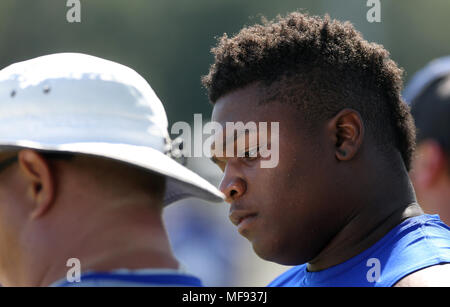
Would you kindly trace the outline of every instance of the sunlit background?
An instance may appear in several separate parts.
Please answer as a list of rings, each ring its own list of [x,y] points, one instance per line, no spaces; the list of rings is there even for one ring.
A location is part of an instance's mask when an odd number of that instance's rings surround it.
[[[209,51],[219,35],[236,33],[242,26],[257,23],[262,15],[272,19],[277,15],[300,9],[311,14],[328,14],[333,18],[351,21],[367,40],[377,42],[385,46],[397,63],[406,70],[405,80],[409,79],[417,70],[433,59],[450,53],[450,40],[448,34],[450,27],[450,1],[446,0],[381,0],[381,22],[369,23],[366,18],[367,11],[366,0],[213,0],[81,0],[81,23],[68,23],[66,19],[67,8],[65,0],[1,0],[0,5],[0,68],[12,63],[42,55],[59,52],[83,52],[119,62],[133,68],[146,78],[163,102],[167,112],[170,125],[177,121],[193,122],[193,113],[202,113],[205,122],[210,116],[211,110],[205,91],[201,86],[200,77],[206,73],[213,59]],[[213,205],[191,200],[176,204],[166,209],[165,218],[168,230],[175,253],[186,269],[202,278],[206,286],[263,286],[287,268],[260,260],[253,252],[249,243],[238,235],[227,217],[228,208],[227,204]],[[206,159],[190,159],[187,165],[215,184],[220,181],[220,171]]]

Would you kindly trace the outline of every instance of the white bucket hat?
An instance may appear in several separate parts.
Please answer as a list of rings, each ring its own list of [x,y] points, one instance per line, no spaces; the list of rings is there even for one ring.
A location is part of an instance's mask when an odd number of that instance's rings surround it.
[[[205,200],[219,202],[223,200],[223,194],[207,181],[174,160],[166,154],[170,147],[167,116],[161,102],[150,86],[137,72],[123,65],[96,57],[77,53],[59,53],[40,57],[11,65],[0,71],[0,150],[27,148],[43,150],[69,152],[99,156],[113,159],[132,164],[163,175],[167,177],[167,188],[164,203],[166,205],[184,198],[195,197]]]

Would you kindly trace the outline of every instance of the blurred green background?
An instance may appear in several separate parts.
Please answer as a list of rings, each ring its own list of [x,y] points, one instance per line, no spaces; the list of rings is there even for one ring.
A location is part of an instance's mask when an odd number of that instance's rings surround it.
[[[113,60],[132,67],[148,80],[165,105],[170,123],[181,120],[193,121],[193,113],[203,113],[207,119],[211,111],[206,94],[200,83],[200,76],[206,73],[213,59],[209,51],[219,35],[236,33],[243,25],[249,25],[259,22],[261,15],[271,18],[298,9],[302,9],[312,14],[330,14],[333,18],[351,21],[367,40],[381,43],[391,52],[392,56],[406,71],[406,80],[430,59],[450,53],[450,40],[448,36],[450,4],[449,0],[399,0],[381,0],[381,23],[369,23],[366,19],[367,8],[365,0],[238,0],[81,0],[81,23],[67,23],[66,18],[66,0],[1,0],[0,5],[0,64],[2,68],[14,62],[50,53],[71,51],[87,53]]]
[[[419,69],[434,58],[450,54],[450,39],[448,35],[450,0],[381,0],[381,23],[369,23],[366,18],[367,10],[367,0],[142,0],[81,0],[81,23],[68,23],[66,19],[66,0],[0,0],[0,68],[18,61],[56,52],[82,52],[112,60],[131,67],[147,79],[163,102],[167,112],[170,126],[177,121],[193,122],[193,113],[203,113],[204,120],[210,117],[211,107],[208,102],[206,91],[201,87],[200,77],[206,73],[213,60],[210,50],[222,33],[234,34],[245,25],[251,25],[259,22],[262,16],[272,19],[279,14],[283,15],[294,10],[299,10],[320,15],[327,13],[333,18],[351,21],[366,39],[384,45],[398,64],[405,69],[406,81]],[[249,243],[238,234],[227,218],[227,206],[208,206],[194,202],[168,208],[166,215],[169,234],[176,254],[189,271],[198,276],[209,286],[263,286],[287,268],[263,261],[254,254]],[[222,174],[206,160],[194,165],[188,165],[216,185]]]

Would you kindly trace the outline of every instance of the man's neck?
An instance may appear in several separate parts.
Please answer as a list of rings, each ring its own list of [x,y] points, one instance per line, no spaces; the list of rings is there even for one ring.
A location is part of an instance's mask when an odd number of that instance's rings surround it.
[[[382,192],[378,191],[378,197],[373,197],[370,199],[362,200],[363,205],[360,210],[350,217],[347,222],[319,254],[306,265],[309,272],[320,271],[346,261],[364,251],[378,241],[392,229],[406,219],[415,216],[423,214],[421,207],[417,204],[412,186],[406,174],[403,179],[394,186],[393,184]]]
[[[65,277],[70,267],[66,267],[67,260],[72,257],[80,260],[81,272],[93,271],[104,272],[120,269],[128,269],[133,270],[146,268],[165,269],[178,269],[179,265],[173,254],[160,216],[151,215],[144,212],[126,212],[122,214],[105,219],[97,219],[93,216],[89,216],[89,221],[97,221],[93,224],[85,225],[84,229],[80,227],[80,230],[76,237],[61,243],[60,253],[56,252],[50,264],[37,283],[41,286],[47,286]]]

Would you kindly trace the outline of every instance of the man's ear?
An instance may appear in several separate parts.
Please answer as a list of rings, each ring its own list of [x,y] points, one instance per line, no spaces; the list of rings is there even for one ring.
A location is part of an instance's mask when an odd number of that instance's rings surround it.
[[[364,125],[361,116],[357,111],[350,109],[343,109],[329,121],[328,130],[334,143],[336,159],[340,161],[347,161],[352,159],[358,151],[362,143],[364,136]]]
[[[46,213],[51,206],[54,199],[55,186],[54,185],[54,179],[49,164],[38,152],[28,149],[20,151],[18,155],[18,162],[21,173],[25,180],[27,196],[34,207],[31,210],[30,218],[35,219],[40,217]]]

